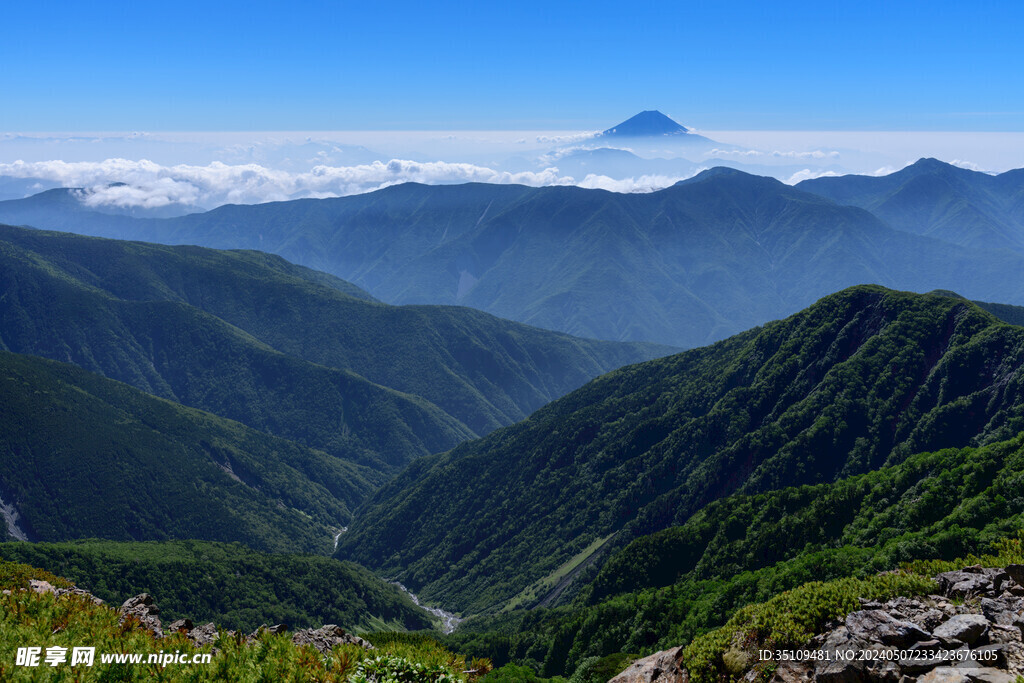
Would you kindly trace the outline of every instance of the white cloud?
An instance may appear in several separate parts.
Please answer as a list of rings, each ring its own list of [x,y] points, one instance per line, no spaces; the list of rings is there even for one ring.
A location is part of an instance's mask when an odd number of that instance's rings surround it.
[[[587,132],[567,135],[540,135],[536,136],[536,142],[543,144],[553,144],[558,145],[575,143],[594,138],[598,135],[598,132]]]
[[[728,149],[714,148],[704,153],[704,157],[722,157],[726,156],[743,157],[753,157],[764,156],[765,153],[757,150],[747,149],[748,150],[734,149],[736,150]]]
[[[614,179],[603,175],[589,174],[583,180],[576,184],[581,187],[589,189],[601,189],[621,193],[648,193],[669,187],[682,180],[692,177],[693,175],[679,176],[646,175],[636,178]]]
[[[833,150],[827,151],[819,149],[801,152],[797,151],[786,151],[776,150],[767,152],[751,149],[723,149],[715,148],[705,153],[704,157],[734,157],[745,158],[769,156],[773,158],[807,160],[816,160],[837,159],[841,156],[838,151]]]
[[[397,159],[354,166],[317,166],[306,172],[292,172],[251,164],[228,165],[217,161],[204,166],[186,165],[163,166],[146,160],[107,159],[101,162],[71,162],[59,161],[27,162],[19,161],[0,165],[0,176],[41,178],[68,187],[82,188],[79,198],[85,205],[155,208],[178,204],[210,208],[228,203],[247,204],[303,198],[325,198],[358,194],[401,183],[448,184],[474,182],[536,186],[575,185],[624,193],[649,192],[667,187],[689,176],[646,175],[634,178],[618,179],[592,174],[577,182],[572,176],[562,175],[555,166],[540,171],[506,172],[468,163],[424,162]]]
[[[176,204],[194,205],[208,208],[227,203],[258,203],[310,197],[329,197],[356,194],[406,182],[437,184],[477,182],[539,186],[574,184],[571,177],[559,175],[556,168],[516,173],[504,172],[467,163],[423,162],[395,159],[390,161],[351,166],[316,166],[306,172],[292,172],[268,168],[255,164],[228,165],[217,161],[204,166],[188,165],[163,166],[144,160],[109,159],[101,162],[72,162],[56,161],[0,163],[0,176],[34,177],[53,181],[67,187],[84,188],[80,199],[89,206],[111,205],[124,207],[133,206],[152,208]]]
[[[992,172],[973,162],[957,159],[955,159],[949,162],[950,164],[964,169],[991,174]]]
[[[787,151],[776,151],[771,152],[771,156],[778,158],[809,159],[819,160],[824,159],[836,159],[841,155],[836,151],[832,151],[814,150],[805,152]]]
[[[833,171],[822,171],[819,169],[804,169],[795,173],[783,182],[790,185],[794,185],[804,180],[825,177],[833,177],[841,175]]]

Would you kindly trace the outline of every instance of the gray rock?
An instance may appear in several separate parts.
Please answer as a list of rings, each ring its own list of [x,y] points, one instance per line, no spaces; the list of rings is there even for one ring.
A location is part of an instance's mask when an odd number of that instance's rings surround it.
[[[127,611],[138,610],[144,610],[146,614],[159,614],[159,609],[156,605],[153,597],[147,593],[142,593],[126,600],[122,605],[120,609],[122,613]]]
[[[285,624],[277,624],[269,627],[267,624],[263,624],[255,630],[249,637],[251,639],[255,639],[262,633],[279,634],[286,633],[289,627]]]
[[[849,628],[843,625],[828,633],[821,648],[824,652],[828,653],[828,659],[821,659],[814,662],[814,680],[830,683],[851,683],[865,679],[866,673],[866,662],[862,660],[844,658],[841,654],[850,651],[856,652],[864,649],[869,645],[868,641],[853,636]]]
[[[819,662],[815,666],[813,679],[817,682],[826,683],[858,683],[866,679],[866,665],[864,661],[854,660],[852,661],[841,661]]]
[[[152,597],[147,593],[142,593],[125,601],[119,610],[120,615],[119,623],[123,624],[131,618],[137,619],[145,629],[152,631],[155,636],[160,638],[164,636],[160,620],[158,616],[160,611]]]
[[[354,644],[369,650],[375,649],[372,644],[361,638],[348,634],[341,628],[333,624],[329,624],[316,629],[306,629],[295,632],[291,641],[297,645],[311,645],[323,654],[328,654],[334,646],[341,644]]]
[[[186,637],[194,643],[197,647],[201,647],[214,644],[218,637],[218,629],[211,621],[201,626],[192,629],[188,632]]]
[[[991,593],[994,589],[993,579],[996,572],[990,575],[983,571],[975,571],[973,567],[963,570],[940,573],[935,578],[943,594],[950,597],[961,597],[982,595]]]
[[[848,614],[845,624],[851,636],[858,639],[898,647],[906,647],[916,642],[928,640],[930,636],[913,623],[897,620],[884,610],[863,610]]]
[[[778,665],[771,679],[771,683],[805,683],[812,680],[813,668],[810,664],[804,662],[786,661]]]
[[[168,633],[187,632],[191,631],[194,627],[193,622],[189,619],[185,618],[174,621],[166,629]]]
[[[609,683],[685,683],[689,680],[688,673],[681,665],[682,646],[659,652],[634,662],[620,673],[614,677],[610,679]]]
[[[871,681],[875,681],[897,683],[901,677],[901,671],[896,661],[886,660],[882,661],[872,662],[868,669],[868,676]]]
[[[921,626],[926,631],[931,632],[946,619],[947,615],[937,609],[930,609],[925,612],[914,619],[915,623]]]
[[[936,668],[917,679],[919,683],[970,683],[970,679],[964,670],[960,670],[953,667],[944,666]]]
[[[921,655],[916,656],[912,655],[900,660],[899,665],[903,673],[912,676],[918,676],[931,670],[937,667],[945,664],[945,660],[937,657],[929,657],[925,658]],[[934,639],[914,644],[906,649],[911,652],[936,650],[942,647],[940,641]]]
[[[989,628],[988,620],[983,616],[978,614],[961,614],[952,617],[934,630],[933,634],[940,639],[949,638],[961,641],[969,645],[973,645],[983,639],[988,634]]]
[[[1005,671],[1001,671],[997,669],[988,667],[966,669],[963,670],[973,683],[1015,683],[1016,676],[1010,674]]]
[[[1011,579],[1020,587],[1024,587],[1024,564],[1011,564],[1004,569]]]
[[[971,658],[965,660],[957,664],[957,668],[992,668],[1005,669],[1007,665],[1007,659],[1005,651],[1006,644],[999,643],[979,646],[971,651]]]
[[[1020,643],[1022,639],[1021,631],[1016,626],[1004,626],[997,624],[991,624],[990,629],[989,638],[990,642],[999,644]]]
[[[1024,599],[1015,597],[1006,598],[1001,597],[996,599],[986,598],[982,598],[980,602],[983,615],[992,623],[1007,626],[1011,626],[1016,618],[1024,612]]]
[[[100,605],[105,604],[103,600],[82,589],[73,586],[69,588],[57,588],[57,596],[72,595],[76,595],[91,600],[96,605]]]

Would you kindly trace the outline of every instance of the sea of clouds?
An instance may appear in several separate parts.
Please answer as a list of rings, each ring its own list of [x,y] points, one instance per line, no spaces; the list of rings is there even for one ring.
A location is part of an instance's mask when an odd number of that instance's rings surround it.
[[[66,134],[0,134],[0,178],[37,179],[44,186],[83,188],[80,199],[89,206],[152,209],[172,208],[207,209],[229,203],[246,204],[296,199],[337,197],[367,192],[402,183],[447,184],[474,182],[536,186],[569,185],[619,192],[650,192],[668,187],[724,159],[792,184],[805,179],[850,172],[878,175],[890,174],[923,156],[935,156],[972,170],[997,171],[1024,166],[1024,134],[930,133],[709,132],[707,136],[725,143],[695,158],[692,173],[653,173],[624,178],[600,167],[573,175],[559,168],[566,156],[607,144],[595,141],[593,133],[450,132],[377,132],[312,134],[191,133],[74,135]]]
[[[555,166],[538,171],[506,172],[468,163],[424,162],[396,159],[351,166],[318,166],[299,172],[270,168],[256,164],[227,164],[217,161],[204,165],[163,165],[147,160],[107,159],[96,162],[49,161],[0,163],[0,176],[43,179],[65,187],[82,188],[81,201],[90,206],[138,207],[152,209],[176,204],[206,208],[227,204],[247,204],[296,199],[336,197],[362,193],[402,183],[449,184],[474,182],[536,186],[571,185],[621,192],[649,192],[669,186],[684,178],[651,175],[625,179],[616,179],[594,174],[579,178],[560,174]]]

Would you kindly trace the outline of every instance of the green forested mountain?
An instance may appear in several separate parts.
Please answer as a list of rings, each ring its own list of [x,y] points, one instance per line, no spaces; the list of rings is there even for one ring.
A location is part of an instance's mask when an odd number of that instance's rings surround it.
[[[336,529],[349,522],[352,510],[380,478],[377,472],[218,417],[158,398],[68,364],[0,350],[0,497],[9,508],[4,514],[20,536],[39,541],[95,537],[123,540],[193,538],[242,542],[254,548],[277,551],[327,552]]]
[[[291,629],[314,628],[331,622],[349,630],[410,630],[432,628],[431,616],[399,590],[354,564],[325,557],[259,553],[241,545],[191,540],[137,543],[101,541],[82,541],[63,543],[0,543],[0,558],[29,564],[59,575],[116,606],[130,597],[146,591],[156,597],[164,624],[179,618],[190,618],[195,624],[212,620],[222,627],[250,632],[263,624],[286,623]]]
[[[444,450],[469,437],[512,422],[597,375],[620,365],[659,355],[658,347],[582,340],[505,321],[472,310],[447,307],[394,307],[377,303],[351,285],[264,254],[121,242],[2,226],[0,236],[0,348],[71,362],[163,397],[206,410],[379,469],[402,465],[415,456]]]
[[[144,391],[245,423],[251,427],[325,450],[347,461],[363,463],[381,471],[406,463],[411,457],[450,448],[473,432],[429,402],[376,385],[352,372],[315,364],[280,352],[234,326],[169,294],[157,300],[146,295],[163,283],[152,277],[138,284],[129,269],[116,279],[124,298],[102,288],[101,278],[82,275],[80,263],[61,264],[7,241],[0,241],[0,291],[0,345],[7,350],[54,358],[130,384]],[[179,281],[203,285],[187,272],[177,272]],[[116,259],[106,260],[107,267],[118,273]]]
[[[702,345],[796,311],[830,292],[867,282],[916,291],[952,289],[972,299],[1024,304],[1024,255],[1004,250],[1002,241],[952,242],[902,231],[867,212],[769,179],[719,167],[668,189],[646,194],[622,194],[571,187],[534,188],[477,184],[450,186],[403,185],[352,197],[221,207],[209,212],[165,220],[140,220],[87,215],[55,194],[50,211],[40,199],[29,205],[0,201],[0,219],[106,236],[227,248],[258,248],[347,279],[392,304],[461,304],[546,328],[601,339],[646,340],[682,346]]]
[[[611,372],[535,413],[528,420],[442,454],[419,460],[371,498],[340,543],[340,555],[397,577],[426,598],[452,608],[478,613],[537,599],[597,552],[684,521],[713,501],[733,493],[756,493],[789,485],[827,482],[897,463],[916,452],[989,443],[1022,431],[1024,329],[1004,324],[971,303],[947,297],[894,292],[864,285],[825,298],[801,313],[710,346]]]
[[[832,483],[785,488],[760,494],[734,494],[709,504],[683,524],[638,538],[610,558],[572,604],[549,610],[522,611],[469,621],[451,640],[456,646],[482,654],[534,663],[548,675],[571,672],[585,658],[623,652],[648,652],[685,644],[708,628],[722,625],[739,606],[767,599],[805,583],[847,577],[867,578],[913,559],[949,559],[988,551],[995,540],[1016,535],[1024,526],[1024,437],[978,447],[916,454],[895,465]]]
[[[1024,253],[1024,170],[1013,170],[996,176],[962,168],[933,159],[922,159],[900,171],[884,176],[856,176],[824,177],[800,182],[798,188],[833,200],[841,204],[867,209],[899,230],[934,237],[961,246],[988,249],[1010,249]]]

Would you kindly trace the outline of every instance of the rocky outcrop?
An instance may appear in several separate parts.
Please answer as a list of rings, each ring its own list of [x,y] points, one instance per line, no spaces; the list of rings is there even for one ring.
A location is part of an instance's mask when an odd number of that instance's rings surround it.
[[[118,610],[120,615],[119,622],[123,624],[131,619],[137,619],[144,628],[152,632],[155,637],[162,638],[164,635],[161,622],[158,615],[160,611],[151,595],[143,593],[127,599]]]
[[[93,595],[82,589],[73,586],[66,588],[56,587],[44,580],[29,579],[29,590],[38,593],[51,593],[59,597],[66,595],[77,595],[85,597],[91,600],[94,604],[99,605],[104,604],[103,600]]]
[[[686,671],[682,665],[682,646],[673,649],[660,652],[634,662],[627,668],[608,682],[610,683],[687,683],[689,679]]]
[[[346,644],[353,644],[368,649],[375,649],[369,642],[359,637],[347,633],[341,628],[332,624],[323,626],[318,629],[306,629],[298,631],[293,635],[292,642],[298,645],[311,645],[323,654],[328,654],[335,645]]]
[[[899,597],[884,602],[861,600],[861,607],[813,638],[796,661],[774,662],[775,666],[759,665],[749,652],[736,654],[732,649],[723,656],[724,665],[733,676],[746,672],[742,679],[749,683],[770,677],[771,683],[862,683],[1016,683],[1017,676],[1024,676],[1024,565],[1010,565],[1004,569],[973,566],[935,576],[941,594],[910,598]],[[674,648],[636,661],[609,683],[681,683],[690,680],[681,660],[682,648]]]
[[[900,597],[882,603],[862,601],[862,609],[852,613],[829,631],[814,637],[808,647],[815,655],[806,662],[777,668],[771,680],[781,683],[801,681],[826,681],[830,683],[865,681],[900,683],[1013,683],[1018,675],[1024,674],[1024,587],[1015,578],[1016,571],[973,566],[935,576],[942,594],[912,598]]]

